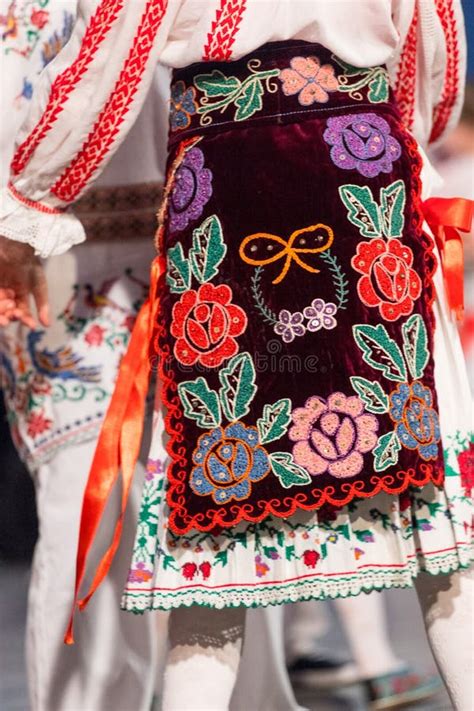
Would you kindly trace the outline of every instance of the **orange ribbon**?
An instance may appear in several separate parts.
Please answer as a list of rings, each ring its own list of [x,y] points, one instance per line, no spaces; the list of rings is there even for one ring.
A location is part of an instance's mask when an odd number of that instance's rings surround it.
[[[151,367],[149,351],[159,303],[157,295],[158,281],[163,268],[161,258],[156,258],[152,265],[149,297],[140,310],[133,330],[127,351],[122,360],[117,381],[107,414],[100,433],[83,500],[76,566],[76,577],[73,608],[64,641],[68,644],[73,644],[73,620],[76,607],[83,610],[109,570],[120,541],[125,511],[136,464],[138,459],[143,431],[145,410]],[[99,564],[89,591],[83,599],[78,600],[79,592],[86,568],[87,559],[95,538],[110,494],[118,478],[121,469],[123,479],[121,509],[111,544]]]
[[[464,286],[463,282],[464,272],[463,241],[459,232],[470,233],[474,211],[474,201],[462,198],[436,198],[427,199],[423,204],[423,210],[424,216],[436,240],[440,252],[446,289],[449,306],[455,313],[458,320],[463,319],[464,309]]]

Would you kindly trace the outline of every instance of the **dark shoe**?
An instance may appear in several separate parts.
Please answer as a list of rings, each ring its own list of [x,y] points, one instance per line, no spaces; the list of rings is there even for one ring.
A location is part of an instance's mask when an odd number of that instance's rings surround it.
[[[416,673],[413,669],[407,667],[399,671],[364,681],[369,701],[369,707],[371,711],[380,711],[384,709],[394,709],[417,703],[436,695],[443,687],[441,680],[437,675],[424,675]]]
[[[311,655],[296,658],[288,668],[289,673],[291,680],[295,685],[299,685],[319,690],[338,688],[356,683],[360,680],[353,662],[325,656]]]

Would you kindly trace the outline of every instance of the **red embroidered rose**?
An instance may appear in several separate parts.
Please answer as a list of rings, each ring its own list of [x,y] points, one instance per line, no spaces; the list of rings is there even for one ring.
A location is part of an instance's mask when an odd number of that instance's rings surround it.
[[[202,575],[205,580],[209,579],[211,572],[211,564],[208,562],[204,562],[200,564],[199,569],[200,570]]]
[[[192,290],[185,292],[174,306],[171,333],[177,340],[174,350],[175,356],[181,363],[187,366],[193,365],[197,362],[206,367],[217,367],[237,353],[238,347],[235,338],[245,331],[247,324],[246,314],[240,307],[231,303],[232,291],[228,285],[214,286],[210,284],[202,284],[198,291]]]
[[[413,263],[413,251],[397,239],[391,239],[387,241],[380,239],[374,239],[369,242],[359,242],[356,255],[352,258],[352,265],[355,270],[363,275],[358,284],[358,294],[363,303],[370,307],[378,306],[382,318],[388,321],[396,321],[399,317],[409,315],[412,311],[414,302],[421,294],[421,279],[411,267]]]
[[[31,16],[31,24],[39,29],[43,29],[49,20],[49,13],[46,11],[37,9],[33,9]]]
[[[320,558],[320,554],[314,550],[306,550],[303,554],[303,561],[306,566],[310,568],[315,568]]]
[[[185,563],[182,567],[182,573],[184,577],[188,580],[193,580],[197,572],[197,565],[193,563]]]
[[[98,346],[102,345],[104,338],[105,329],[98,325],[99,324],[95,324],[90,327],[84,337],[84,340],[91,346]]]

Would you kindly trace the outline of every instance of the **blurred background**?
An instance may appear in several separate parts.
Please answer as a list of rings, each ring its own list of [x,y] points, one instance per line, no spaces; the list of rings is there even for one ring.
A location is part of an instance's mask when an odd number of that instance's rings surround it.
[[[27,711],[28,706],[23,661],[23,638],[29,565],[38,531],[35,509],[34,492],[31,480],[18,458],[12,445],[0,391],[0,662],[0,710],[5,711]],[[468,80],[465,108],[460,125],[443,146],[432,158],[437,168],[445,180],[443,195],[457,195],[474,199],[474,0],[464,0],[469,49]],[[417,609],[417,604],[411,591],[391,591],[387,594],[391,636],[394,647],[399,655],[417,666],[432,667],[433,664]],[[472,233],[465,240],[466,292],[466,317],[460,328],[471,379],[471,387],[474,393],[474,241]],[[349,691],[338,697],[319,695],[317,700],[302,696],[301,703],[321,711],[332,709],[362,710],[366,707],[355,691]],[[339,651],[345,647],[345,639],[336,619],[333,615],[329,635],[324,641],[325,646]],[[441,695],[437,701],[415,708],[435,711],[447,711],[451,707],[446,695]],[[408,617],[406,610],[414,610]]]

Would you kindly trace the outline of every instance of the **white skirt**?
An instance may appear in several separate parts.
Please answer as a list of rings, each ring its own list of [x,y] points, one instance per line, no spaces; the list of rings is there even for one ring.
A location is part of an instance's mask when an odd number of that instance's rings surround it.
[[[244,523],[215,535],[196,531],[178,537],[168,529],[165,490],[166,459],[162,412],[156,411],[152,443],[131,567],[122,600],[122,609],[138,613],[154,609],[168,609],[196,604],[219,608],[230,606],[256,607],[303,600],[337,598],[386,588],[410,586],[420,570],[436,575],[468,567],[474,559],[473,524],[473,502],[462,475],[472,463],[471,398],[457,330],[447,308],[439,269],[435,278],[438,297],[434,305],[436,320],[435,343],[435,376],[439,402],[446,475],[444,486],[439,488],[431,484],[421,489],[414,488],[399,497],[382,493],[369,500],[356,501],[335,513],[301,512],[287,520],[270,518],[259,524]]]

